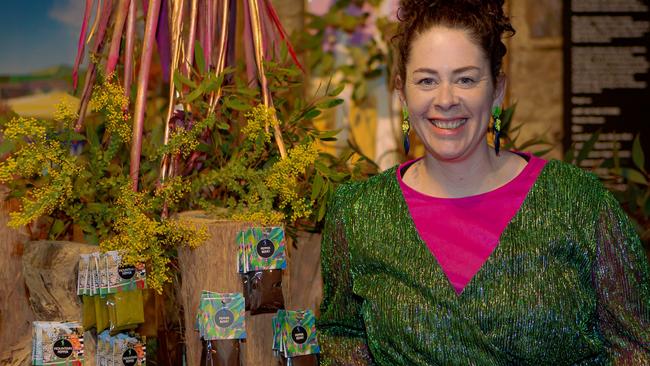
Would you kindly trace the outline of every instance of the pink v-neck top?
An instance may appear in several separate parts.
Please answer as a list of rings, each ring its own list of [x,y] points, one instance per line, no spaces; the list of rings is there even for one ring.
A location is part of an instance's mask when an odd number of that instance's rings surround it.
[[[480,269],[497,246],[502,233],[516,214],[545,164],[545,160],[529,154],[520,154],[529,161],[524,169],[508,183],[491,191],[477,195],[459,198],[442,198],[425,195],[406,185],[402,179],[402,172],[418,159],[401,164],[397,170],[397,178],[410,213],[419,235],[438,262],[457,294],[462,293],[463,289]]]

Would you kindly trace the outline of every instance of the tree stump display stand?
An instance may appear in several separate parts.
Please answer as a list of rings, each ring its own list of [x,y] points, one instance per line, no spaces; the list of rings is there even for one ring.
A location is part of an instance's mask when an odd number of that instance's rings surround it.
[[[54,321],[81,321],[82,312],[81,303],[77,294],[77,273],[79,254],[86,254],[98,250],[97,246],[75,242],[61,241],[30,241],[25,243],[22,258],[22,270],[25,287],[29,295],[30,312],[33,316],[33,320]],[[21,342],[5,350],[8,356],[1,355],[0,364],[15,366],[31,365],[31,354],[32,348],[31,328],[23,334],[15,334],[22,337]],[[87,331],[84,336],[84,354],[88,364],[94,364],[95,352],[95,341]],[[16,309],[16,311],[22,311],[27,309]]]
[[[201,211],[192,211],[179,214],[179,219],[196,225],[201,225],[207,227],[208,237],[205,243],[196,249],[182,248],[179,252],[179,264],[181,277],[180,297],[184,311],[186,357],[188,366],[198,366],[201,358],[201,345],[198,332],[193,329],[202,290],[224,293],[231,292],[243,292],[242,282],[237,270],[237,246],[235,240],[236,233],[252,225],[246,223],[212,219]],[[320,276],[320,236],[315,234],[300,233],[295,243],[287,239],[287,268],[283,273],[283,292],[286,308],[290,310],[299,310],[310,309],[316,312],[321,299],[322,287]],[[251,315],[247,311],[245,320],[246,324],[247,338],[242,344],[242,359],[244,365],[257,366],[278,365],[278,360],[273,356],[272,345],[273,332],[271,319],[275,314],[263,314]]]

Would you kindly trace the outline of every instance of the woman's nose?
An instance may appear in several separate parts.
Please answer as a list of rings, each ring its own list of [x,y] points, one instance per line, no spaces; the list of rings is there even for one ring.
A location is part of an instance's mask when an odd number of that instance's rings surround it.
[[[449,83],[441,83],[437,90],[437,94],[434,100],[435,108],[443,110],[447,110],[458,104],[457,97],[454,90],[453,86]]]

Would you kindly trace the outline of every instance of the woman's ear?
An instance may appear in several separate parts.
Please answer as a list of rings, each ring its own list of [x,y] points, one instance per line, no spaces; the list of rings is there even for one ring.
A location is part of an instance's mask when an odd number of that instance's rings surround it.
[[[493,106],[500,106],[503,104],[503,100],[504,100],[507,83],[507,78],[504,74],[500,74],[497,78],[494,92],[493,101]]]
[[[395,90],[403,106],[406,106],[406,100],[404,90],[404,84],[402,79],[399,75],[397,76],[396,76],[394,80]]]

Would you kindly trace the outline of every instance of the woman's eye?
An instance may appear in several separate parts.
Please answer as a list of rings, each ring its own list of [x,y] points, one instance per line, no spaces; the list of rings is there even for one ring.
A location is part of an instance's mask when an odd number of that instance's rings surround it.
[[[424,78],[417,81],[418,86],[419,85],[426,86],[430,86],[435,85],[435,80],[432,78]]]
[[[475,84],[475,80],[473,78],[469,77],[461,77],[458,81],[459,84],[462,85],[466,86],[470,86]]]

